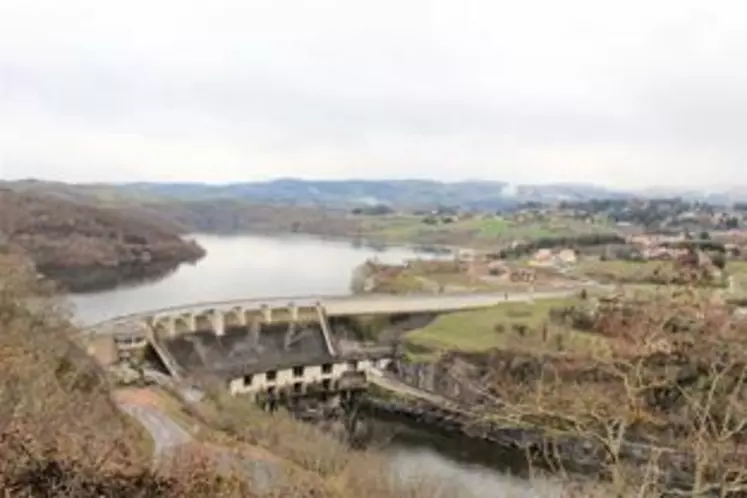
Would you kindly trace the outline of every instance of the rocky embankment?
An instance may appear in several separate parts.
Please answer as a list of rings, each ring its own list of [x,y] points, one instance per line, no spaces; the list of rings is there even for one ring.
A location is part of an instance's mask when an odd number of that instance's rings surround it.
[[[28,193],[20,193],[5,189],[0,191],[0,250],[26,254],[34,263],[39,273],[62,284],[69,291],[101,290],[131,281],[160,277],[175,269],[180,263],[199,260],[206,252],[195,242],[183,240],[175,229],[154,223],[133,210],[104,208],[68,200]]]
[[[513,471],[520,473],[527,472],[533,467],[552,471],[562,468],[567,472],[576,474],[606,476],[610,469],[609,448],[603,443],[587,434],[573,431],[554,431],[540,425],[521,423],[517,417],[512,424],[500,416],[506,403],[493,389],[486,388],[491,363],[507,377],[520,384],[521,380],[536,376],[541,368],[533,358],[499,354],[474,354],[453,352],[445,355],[438,362],[418,362],[400,361],[395,363],[389,375],[409,385],[445,398],[445,403],[390,395],[379,396],[375,394],[365,399],[362,407],[364,411],[378,418],[404,422],[420,429],[425,429],[492,447],[502,459],[512,461]],[[644,467],[655,459],[660,473],[660,484],[673,489],[686,489],[692,485],[695,455],[683,450],[668,449],[631,434],[632,439],[621,441],[617,454],[621,461]]]

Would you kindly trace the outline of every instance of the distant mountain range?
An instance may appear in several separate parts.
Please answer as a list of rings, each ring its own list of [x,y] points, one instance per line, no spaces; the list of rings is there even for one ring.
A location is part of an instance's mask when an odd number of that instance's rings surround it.
[[[595,194],[608,196],[609,192],[592,187],[574,186],[512,186],[504,182],[475,181],[451,183],[423,180],[371,180],[312,181],[293,179],[281,179],[266,182],[229,184],[217,186],[202,184],[165,184],[145,183],[122,185],[124,189],[147,193],[151,195],[189,200],[202,200],[210,198],[224,198],[239,199],[266,204],[307,205],[330,207],[348,207],[380,204],[401,207],[459,206],[477,209],[502,209],[527,200],[543,200],[547,202],[565,199],[583,199]]]
[[[499,209],[526,202],[553,203],[563,201],[580,201],[594,199],[673,197],[710,202],[716,204],[726,204],[747,201],[747,188],[732,187],[721,189],[700,190],[671,188],[654,188],[639,190],[624,190],[583,183],[517,184],[495,181],[469,181],[448,183],[428,180],[339,180],[329,181],[290,179],[278,179],[265,182],[234,183],[223,185],[214,185],[199,183],[136,183],[117,185],[121,189],[141,195],[151,195],[189,200],[216,198],[229,198],[269,204],[312,205],[330,207],[343,207],[379,204],[410,207],[444,205],[480,209]]]
[[[696,189],[691,189],[667,187],[655,187],[642,190],[636,193],[641,196],[650,198],[654,197],[663,198],[667,198],[678,197],[690,201],[701,201],[716,205],[728,205],[738,202],[742,203],[747,202],[747,187],[739,186],[731,187],[715,187]]]
[[[17,190],[41,191],[69,198],[92,196],[104,201],[118,202],[133,201],[200,201],[222,199],[240,200],[257,204],[313,206],[331,208],[346,208],[380,204],[408,208],[424,208],[440,206],[460,206],[465,208],[493,210],[508,208],[527,201],[552,203],[564,200],[584,200],[592,198],[627,197],[631,194],[592,185],[576,184],[520,185],[491,181],[472,181],[449,183],[426,180],[349,180],[325,181],[290,179],[280,179],[272,181],[236,183],[217,185],[201,183],[165,183],[145,182],[121,184],[70,184],[32,180],[13,182],[10,186]]]
[[[554,203],[561,201],[582,201],[595,198],[599,199],[643,197],[680,197],[690,200],[699,200],[719,204],[747,201],[747,188],[730,188],[721,190],[699,191],[670,188],[655,188],[636,191],[628,191],[587,184],[568,184],[520,185],[494,181],[470,181],[449,183],[426,180],[339,180],[329,181],[290,179],[278,179],[265,182],[248,182],[217,185],[202,183],[167,183],[145,182],[117,184],[70,184],[32,180],[5,183],[13,189],[41,192],[74,199],[94,197],[101,201],[118,204],[123,202],[196,201],[227,199],[270,205],[312,206],[345,209],[358,206],[383,204],[403,208],[425,208],[439,206],[459,206],[466,208],[489,210],[505,209],[526,202]]]

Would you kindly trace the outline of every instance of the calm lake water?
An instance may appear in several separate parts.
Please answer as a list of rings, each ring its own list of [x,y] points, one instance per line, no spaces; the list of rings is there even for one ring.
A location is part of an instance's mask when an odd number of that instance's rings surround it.
[[[406,248],[378,248],[341,241],[332,241],[296,236],[281,237],[197,235],[193,237],[206,249],[207,255],[195,264],[184,264],[171,274],[159,280],[108,291],[74,295],[72,299],[79,319],[86,324],[120,315],[177,305],[209,301],[262,297],[285,297],[311,295],[348,295],[352,269],[371,257],[387,263],[395,263],[414,257],[445,257]]]
[[[415,257],[444,257],[405,248],[372,248],[341,241],[328,241],[306,237],[222,236],[197,235],[193,237],[207,250],[207,256],[193,265],[183,265],[171,274],[159,280],[109,291],[71,296],[78,320],[83,323],[90,323],[125,314],[196,302],[259,297],[348,294],[352,270],[369,258],[377,258],[381,261],[394,263]],[[546,482],[540,483],[541,488],[530,487],[526,481],[505,475],[487,466],[468,462],[467,458],[449,455],[426,444],[404,439],[387,449],[399,477],[419,479],[441,479],[458,489],[461,497],[517,497],[554,496]]]

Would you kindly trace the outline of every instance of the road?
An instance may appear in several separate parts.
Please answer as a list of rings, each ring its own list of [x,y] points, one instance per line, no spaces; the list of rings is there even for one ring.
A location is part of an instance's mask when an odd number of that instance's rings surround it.
[[[119,408],[126,413],[138,420],[141,424],[149,433],[154,442],[154,463],[158,463],[163,457],[176,448],[182,445],[190,442],[193,438],[187,431],[174,421],[166,414],[156,407],[144,404],[138,404],[125,402],[119,404]]]
[[[327,316],[343,315],[391,313],[433,312],[466,310],[493,306],[506,302],[529,301],[533,299],[564,297],[572,294],[575,290],[546,291],[548,292],[480,293],[390,296],[386,295],[367,295],[356,299],[322,300]]]
[[[292,303],[298,306],[314,306],[320,302],[328,316],[364,314],[388,314],[422,312],[445,312],[489,307],[505,302],[530,301],[534,299],[559,298],[571,295],[584,285],[580,285],[572,289],[538,292],[515,292],[506,294],[502,292],[451,294],[379,295],[373,294],[346,296],[324,296],[252,299],[199,303],[142,312],[114,318],[84,328],[84,334],[109,334],[124,330],[134,330],[135,326],[143,326],[146,320],[187,313],[199,314],[215,310],[229,310],[242,307],[246,309],[258,309],[263,306],[283,308]]]
[[[157,407],[150,405],[122,402],[117,404],[121,410],[135,418],[149,433],[154,442],[153,463],[156,466],[181,446],[194,441],[193,436]],[[239,455],[227,448],[208,444],[205,449],[210,450],[220,470],[227,472],[245,473],[253,484],[261,491],[269,489],[273,484],[281,483],[285,477],[280,467],[272,462],[259,459],[249,459]]]

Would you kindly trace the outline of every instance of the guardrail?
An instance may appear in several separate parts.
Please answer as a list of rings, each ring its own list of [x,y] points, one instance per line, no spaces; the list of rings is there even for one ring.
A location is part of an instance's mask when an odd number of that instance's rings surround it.
[[[256,303],[260,305],[274,303],[282,303],[286,305],[292,302],[301,301],[307,301],[311,302],[321,299],[333,299],[337,300],[342,299],[359,297],[360,296],[338,295],[332,295],[328,296],[320,295],[312,296],[299,296],[252,298],[247,298],[215,301],[199,302],[173,306],[116,316],[84,327],[86,329],[98,328],[105,325],[117,323],[150,316],[191,310],[197,308],[209,308],[214,307]]]
[[[477,303],[474,307],[487,306],[493,303],[497,304],[504,301],[514,301],[524,299],[541,299],[562,296],[572,293],[568,290],[543,292],[524,292],[508,294],[504,292],[498,292],[467,294],[440,294],[422,293],[402,295],[375,294],[357,295],[315,295],[255,298],[200,302],[174,306],[117,316],[83,327],[82,333],[88,333],[107,326],[112,326],[131,321],[160,315],[189,312],[198,312],[220,307],[227,307],[238,306],[249,307],[254,306],[258,309],[264,306],[275,307],[280,306],[285,307],[292,304],[304,306],[315,307],[320,304],[326,307],[358,301],[368,303],[372,303],[384,301],[396,301],[404,303],[421,301],[449,301],[453,303],[461,301],[468,304],[453,307],[459,309],[469,308],[469,301]],[[450,305],[444,305],[443,309],[449,309]]]
[[[331,301],[346,302],[364,300],[368,302],[379,300],[399,300],[403,301],[429,299],[433,300],[444,299],[484,299],[490,297],[501,299],[505,293],[455,294],[444,294],[436,295],[428,293],[420,293],[404,295],[321,295],[287,296],[224,300],[192,303],[173,306],[116,316],[84,327],[86,329],[98,328],[102,326],[157,315],[188,311],[201,308],[208,309],[219,306],[226,307],[233,305],[248,305],[255,304],[260,305],[281,304],[285,306],[292,303],[314,306],[319,302]]]

